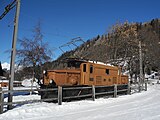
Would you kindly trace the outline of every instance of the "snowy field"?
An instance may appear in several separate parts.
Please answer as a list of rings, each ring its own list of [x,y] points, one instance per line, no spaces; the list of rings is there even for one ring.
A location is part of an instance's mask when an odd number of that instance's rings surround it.
[[[0,120],[160,120],[160,84],[157,84],[153,85],[149,85],[149,87],[148,91],[144,91],[140,93],[136,93],[131,95],[120,96],[116,98],[104,98],[96,99],[96,101],[87,100],[72,102],[65,102],[60,106],[56,104],[52,103],[36,103],[28,104],[15,108],[0,115]],[[16,97],[15,96],[14,101],[29,99],[40,99],[39,96],[35,95],[31,95],[29,96],[24,96]]]

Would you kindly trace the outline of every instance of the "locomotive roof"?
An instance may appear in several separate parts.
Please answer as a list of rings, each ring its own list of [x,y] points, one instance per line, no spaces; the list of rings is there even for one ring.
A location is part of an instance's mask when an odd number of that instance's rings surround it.
[[[102,62],[94,61],[92,61],[88,59],[74,58],[67,58],[63,61],[68,62],[79,62],[88,63],[92,63],[102,65],[106,65],[104,66],[108,65],[106,66],[116,67],[110,64],[107,64]]]

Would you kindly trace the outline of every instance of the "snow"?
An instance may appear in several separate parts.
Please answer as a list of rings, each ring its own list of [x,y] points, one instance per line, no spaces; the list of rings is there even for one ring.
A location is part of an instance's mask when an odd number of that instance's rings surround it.
[[[24,79],[22,82],[22,87],[23,85],[24,87],[22,88],[27,87],[31,87],[31,86],[35,87],[39,87],[38,82],[37,84],[38,79],[35,79],[34,83],[33,81],[33,86],[32,84],[33,78],[29,78],[31,79]],[[10,81],[8,80],[1,80],[0,78],[0,82],[4,82],[8,83]],[[22,81],[13,81],[16,83],[16,82],[20,82]]]
[[[114,66],[108,63],[108,64],[102,62],[96,61],[89,61],[87,62],[94,63],[102,65],[112,66]]]
[[[10,64],[6,62],[2,63],[2,69],[6,69],[9,70],[10,68]]]
[[[22,81],[22,85],[26,87],[32,86],[38,86],[37,80],[38,81],[36,78],[35,81],[33,83],[33,85],[32,84],[33,78],[29,79],[26,79]]]
[[[145,78],[154,79],[160,79],[160,76],[158,72],[156,72],[152,71],[150,75],[145,74]]]
[[[10,64],[6,62],[2,63],[2,69],[10,70]],[[18,66],[16,63],[15,66],[15,70],[22,70],[23,68],[23,66]]]
[[[25,95],[25,96],[20,95],[18,96],[14,96],[13,98],[13,102],[25,101],[30,100],[36,100],[34,99],[39,100],[40,100],[40,96],[38,95],[27,95],[29,96]],[[7,102],[7,98],[5,98],[4,101]]]
[[[22,105],[24,106],[17,107],[4,113],[0,116],[0,120],[101,120],[107,120],[105,119],[112,120],[159,120],[160,118],[160,87],[159,83],[154,85],[149,85],[148,90],[149,91],[144,91],[140,93],[136,93],[131,95],[128,95],[120,96],[116,98],[103,98],[97,99],[94,101],[90,100],[86,100],[71,102],[63,102],[63,104],[62,105],[58,105],[54,103],[46,103],[44,102],[28,104]],[[14,98],[14,100],[39,99],[40,99],[38,95],[32,95],[28,96],[21,96],[17,98]]]

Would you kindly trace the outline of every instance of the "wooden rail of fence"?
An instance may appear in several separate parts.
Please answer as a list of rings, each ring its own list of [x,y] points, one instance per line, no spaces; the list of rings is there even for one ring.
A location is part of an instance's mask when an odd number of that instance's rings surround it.
[[[116,84],[113,86],[111,86],[115,88],[114,89],[113,91],[109,91],[105,92],[96,93],[96,88],[104,88],[109,86],[93,86],[95,85],[84,87],[68,87],[58,86],[58,88],[54,88],[42,89],[32,89],[16,90],[11,91],[9,90],[5,90],[3,91],[1,87],[0,90],[0,114],[2,114],[3,113],[4,105],[14,105],[30,103],[39,102],[51,101],[56,100],[58,101],[58,105],[62,105],[62,100],[64,99],[77,98],[88,97],[92,97],[92,100],[95,101],[95,97],[98,95],[114,94],[113,95],[113,97],[117,97],[118,92],[122,92],[125,91],[128,93],[126,94],[131,94],[131,88],[129,83],[128,86],[126,89],[122,89],[118,90],[117,87],[122,85],[118,85]],[[12,102],[8,103],[9,102],[4,102],[4,94],[7,93],[12,93],[12,94],[16,92],[34,92],[37,91],[58,91],[58,98],[52,98],[36,100],[29,100],[16,102]],[[72,90],[74,89],[91,89],[92,93],[83,95],[75,96],[63,97],[63,90]]]

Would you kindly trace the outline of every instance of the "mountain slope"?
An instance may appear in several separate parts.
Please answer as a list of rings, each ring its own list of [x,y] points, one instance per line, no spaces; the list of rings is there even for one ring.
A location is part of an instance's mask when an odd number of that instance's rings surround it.
[[[112,27],[109,33],[100,36],[100,35],[94,38],[89,40],[75,49],[76,50],[69,51],[63,54],[55,61],[53,61],[49,68],[51,69],[62,68],[61,61],[66,58],[71,58],[75,57],[87,59],[91,60],[100,61],[105,63],[109,61],[120,59],[124,60],[133,59],[132,57],[136,55],[136,59],[138,59],[138,43],[137,39],[141,40],[143,43],[144,52],[146,55],[145,60],[151,62],[147,64],[152,64],[151,67],[153,67],[157,66],[157,62],[155,64],[150,61],[155,57],[153,55],[157,56],[159,55],[160,56],[158,52],[160,51],[159,48],[160,48],[158,44],[160,44],[160,19],[153,19],[152,21],[144,23],[123,23],[117,24],[113,26]],[[157,58],[156,56],[155,61],[156,61]],[[50,66],[46,64],[45,66]],[[136,34],[137,36],[133,35]],[[151,56],[153,57],[148,57]],[[158,60],[160,59],[159,57]]]

